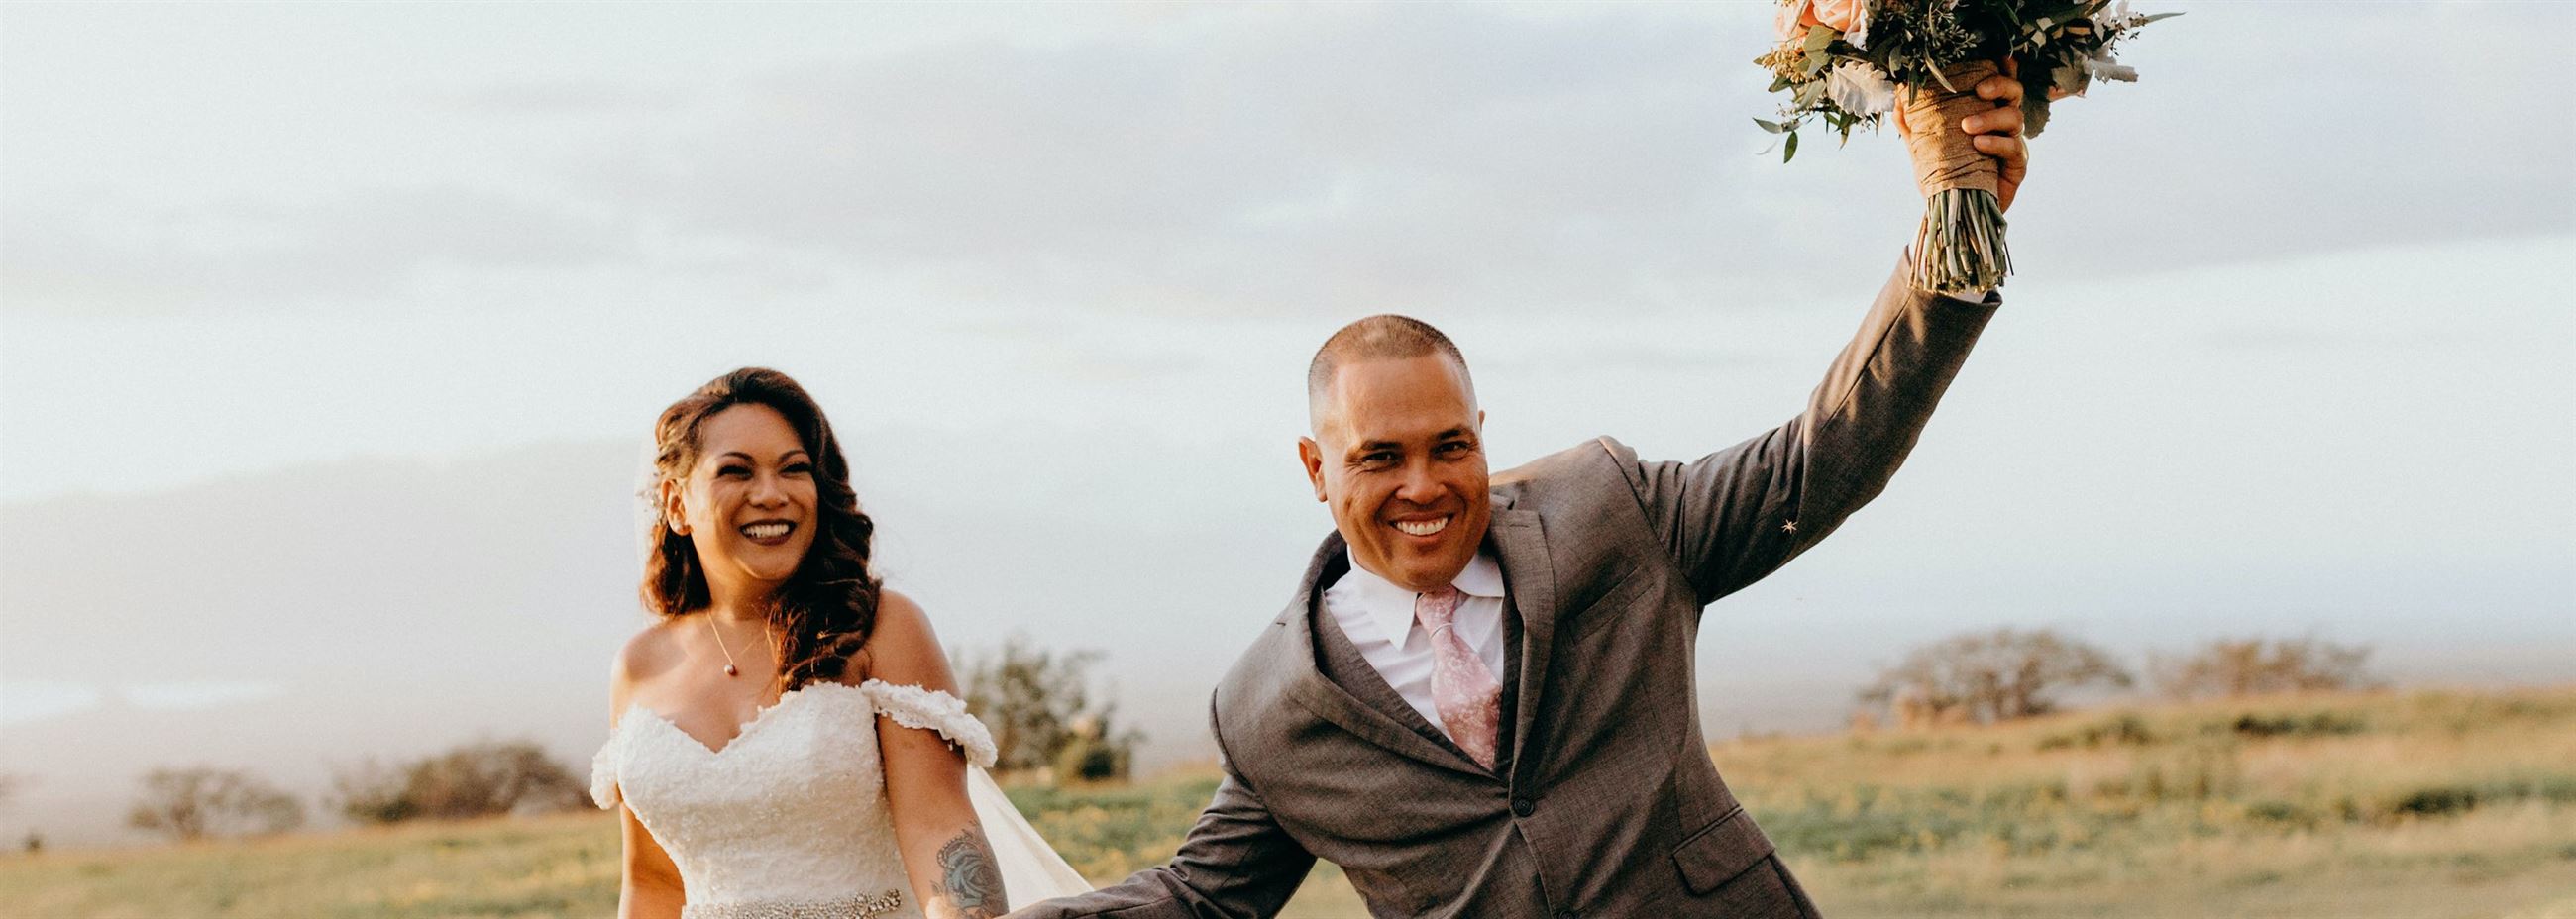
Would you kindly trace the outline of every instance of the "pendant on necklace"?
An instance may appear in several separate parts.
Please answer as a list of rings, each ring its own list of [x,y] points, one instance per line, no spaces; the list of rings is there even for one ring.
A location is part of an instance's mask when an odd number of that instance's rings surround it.
[[[738,670],[733,664],[729,664],[724,667],[724,674],[729,677],[734,677],[738,676]]]

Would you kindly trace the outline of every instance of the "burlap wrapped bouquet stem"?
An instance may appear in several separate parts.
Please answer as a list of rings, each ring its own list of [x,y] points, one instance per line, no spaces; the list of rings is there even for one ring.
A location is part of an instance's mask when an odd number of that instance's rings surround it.
[[[1952,93],[1937,82],[1920,88],[1900,88],[1898,101],[1920,188],[1926,197],[1926,212],[1915,243],[1915,285],[1947,294],[1998,287],[2011,270],[2004,239],[2005,222],[1998,201],[1999,162],[1974,148],[1972,137],[1959,126],[1966,117],[1995,109],[1995,102],[1975,96],[1974,86],[1999,73],[1996,63],[1979,61],[1954,65],[1942,71]]]

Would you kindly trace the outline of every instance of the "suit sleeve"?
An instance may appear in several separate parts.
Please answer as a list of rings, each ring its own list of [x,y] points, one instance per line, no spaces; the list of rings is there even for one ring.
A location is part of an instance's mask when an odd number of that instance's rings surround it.
[[[1903,261],[1877,298],[1852,341],[1840,353],[1800,414],[1770,431],[1692,462],[1642,462],[1626,446],[1604,439],[1661,540],[1688,577],[1702,606],[1757,581],[1816,543],[1882,490],[1906,456],[2000,300],[1995,293],[1976,303],[1911,288]]]
[[[1251,919],[1274,916],[1302,884],[1316,859],[1284,830],[1234,766],[1220,730],[1216,732],[1224,775],[1210,805],[1204,810],[1169,863],[1138,872],[1118,884],[1083,895],[1045,901],[1012,914],[1012,919],[1066,919],[1097,916],[1119,919]]]

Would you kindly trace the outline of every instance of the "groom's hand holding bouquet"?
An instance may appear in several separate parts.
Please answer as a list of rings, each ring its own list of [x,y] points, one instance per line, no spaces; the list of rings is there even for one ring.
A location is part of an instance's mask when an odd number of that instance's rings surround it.
[[[1851,130],[1891,116],[1907,141],[1927,208],[1913,248],[1915,287],[1954,295],[1999,287],[2011,270],[2003,217],[2027,169],[2027,149],[2021,135],[2037,136],[2047,124],[2051,100],[2085,91],[2093,78],[2134,82],[2136,71],[2115,61],[2112,48],[2139,27],[2169,15],[2132,14],[2123,0],[1782,0],[1776,21],[1780,44],[1755,61],[1774,73],[1773,91],[1791,94],[1779,121],[1755,119],[1764,129],[1785,136],[1784,160],[1795,156],[1800,127],[1812,117],[1847,141]]]

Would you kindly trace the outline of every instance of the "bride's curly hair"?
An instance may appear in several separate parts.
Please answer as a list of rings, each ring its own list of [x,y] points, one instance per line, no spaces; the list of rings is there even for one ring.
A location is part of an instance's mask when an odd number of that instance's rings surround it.
[[[658,519],[665,505],[657,498],[664,483],[684,481],[700,457],[700,429],[709,418],[735,405],[762,405],[777,411],[793,427],[814,464],[817,524],[813,542],[798,568],[771,598],[767,619],[782,638],[777,657],[785,690],[842,678],[846,664],[873,631],[881,585],[869,570],[873,522],[858,506],[843,451],[820,407],[796,381],[775,370],[747,366],[709,382],[661,412],[655,431],[654,481],[646,490],[657,512],[653,549],[646,561],[641,593],[646,609],[665,619],[705,608],[712,601],[703,566],[689,537],[672,532],[668,520]]]

